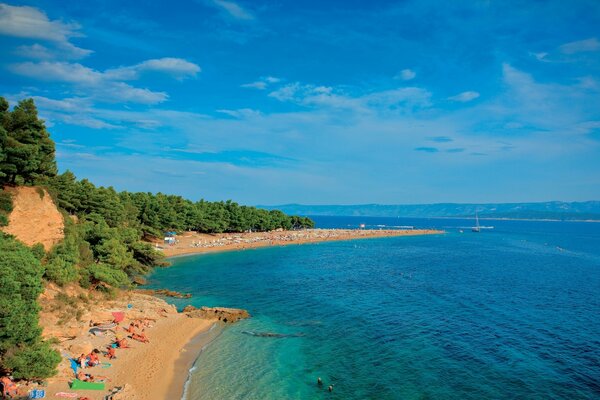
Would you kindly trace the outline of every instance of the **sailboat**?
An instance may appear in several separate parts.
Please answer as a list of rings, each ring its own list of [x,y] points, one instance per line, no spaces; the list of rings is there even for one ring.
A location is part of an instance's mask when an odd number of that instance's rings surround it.
[[[481,228],[479,224],[478,216],[476,212],[476,226],[471,228],[472,232],[480,232]]]

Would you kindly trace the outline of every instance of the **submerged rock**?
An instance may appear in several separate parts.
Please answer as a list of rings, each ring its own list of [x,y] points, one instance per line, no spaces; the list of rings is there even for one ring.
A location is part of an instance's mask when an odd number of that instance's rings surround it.
[[[250,317],[248,311],[241,309],[218,307],[203,307],[199,308],[189,305],[183,309],[183,313],[185,313],[192,318],[217,319],[226,323],[231,323],[236,322],[242,319],[246,319]]]
[[[172,291],[167,289],[141,289],[137,291],[140,293],[152,295],[156,295],[175,298],[191,298],[192,296],[191,294],[187,293],[181,293],[176,291]]]

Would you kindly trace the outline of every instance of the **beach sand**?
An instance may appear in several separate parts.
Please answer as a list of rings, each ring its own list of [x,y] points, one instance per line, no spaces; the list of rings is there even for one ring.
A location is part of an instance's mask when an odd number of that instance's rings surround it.
[[[294,245],[332,241],[338,241],[399,236],[408,236],[441,234],[445,231],[426,229],[396,230],[369,230],[347,229],[309,229],[297,231],[282,231],[242,233],[201,234],[194,232],[186,232],[176,237],[177,243],[172,245],[155,242],[155,246],[161,250],[165,256],[169,257],[192,254],[252,249],[261,247]]]
[[[125,386],[124,391],[113,399],[143,400],[150,399],[181,399],[188,372],[208,337],[202,334],[210,329],[218,321],[209,319],[192,318],[184,313],[178,313],[174,307],[155,297],[136,293],[126,292],[118,300],[93,302],[89,304],[91,310],[83,316],[79,322],[74,321],[58,326],[52,313],[43,313],[41,323],[44,328],[44,335],[58,337],[61,342],[57,347],[63,356],[58,375],[48,380],[48,386],[37,388],[46,390],[46,397],[55,398],[56,392],[76,393],[94,400],[103,399],[111,388]],[[145,318],[151,324],[144,331],[151,343],[142,343],[127,338],[130,348],[116,350],[117,359],[109,360],[104,356],[100,355],[100,361],[112,364],[107,368],[98,367],[87,368],[83,371],[98,377],[107,377],[106,391],[71,390],[68,386],[74,375],[67,356],[76,357],[82,354],[88,354],[94,347],[104,352],[107,346],[117,337],[126,337],[125,329],[131,320]],[[106,321],[111,319],[113,311],[125,311],[125,319],[115,331],[99,336],[89,334],[89,321]],[[43,296],[47,303],[52,302],[51,297],[59,291],[50,287]],[[32,385],[23,390],[36,388]]]

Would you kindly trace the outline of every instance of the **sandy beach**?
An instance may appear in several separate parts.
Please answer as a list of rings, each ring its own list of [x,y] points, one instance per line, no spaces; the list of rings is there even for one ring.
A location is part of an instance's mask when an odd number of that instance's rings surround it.
[[[158,249],[168,257],[192,254],[198,254],[212,252],[243,250],[271,246],[297,245],[311,243],[376,238],[380,237],[409,236],[439,234],[445,233],[443,231],[426,229],[396,230],[369,230],[347,229],[308,229],[297,231],[283,231],[240,233],[203,234],[192,232],[186,232],[177,236],[176,243],[172,244],[155,243]]]
[[[74,398],[87,397],[94,400],[103,399],[114,388],[123,387],[122,391],[114,396],[114,400],[123,399],[145,400],[150,399],[180,399],[189,370],[198,354],[209,338],[203,334],[219,321],[215,319],[192,318],[187,313],[178,313],[175,308],[159,298],[133,292],[125,292],[116,300],[107,301],[103,300],[88,302],[86,311],[78,321],[72,320],[61,324],[56,321],[61,317],[61,312],[51,311],[43,312],[41,322],[44,329],[44,336],[59,338],[58,348],[63,358],[58,368],[60,373],[56,376],[47,380],[47,386],[31,386],[21,388],[23,392],[36,388],[46,390],[46,397],[57,398],[56,393],[70,394]],[[117,359],[110,360],[104,355],[100,355],[100,361],[107,364],[90,368],[84,368],[84,372],[94,375],[97,379],[106,378],[106,391],[71,390],[68,383],[73,380],[74,375],[68,357],[76,357],[82,354],[87,354],[96,348],[104,353],[108,345],[118,337],[123,338],[129,334],[123,330],[134,320],[148,321],[144,331],[151,343],[143,343],[127,338],[130,348],[116,350]],[[89,322],[111,321],[113,312],[125,312],[125,318],[117,327],[100,336],[95,336],[89,333]],[[50,286],[42,296],[41,303],[50,304],[56,301],[57,288]],[[81,288],[71,288],[72,296],[79,296]]]

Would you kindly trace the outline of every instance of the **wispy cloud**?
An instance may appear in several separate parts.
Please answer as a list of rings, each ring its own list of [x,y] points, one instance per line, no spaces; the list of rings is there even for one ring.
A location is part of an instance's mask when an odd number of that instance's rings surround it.
[[[251,20],[255,19],[254,15],[248,11],[238,4],[232,1],[222,0],[209,0],[209,3],[226,12],[229,16],[234,18],[238,20]]]
[[[284,102],[292,102],[306,106],[321,107],[327,107],[352,110],[356,112],[362,112],[386,110],[393,109],[398,110],[419,107],[428,107],[430,103],[431,93],[424,89],[416,87],[408,87],[381,91],[353,96],[347,93],[343,89],[326,86],[320,86],[296,82],[283,86],[272,92],[268,96]]]
[[[144,88],[137,88],[121,81],[137,79],[143,71],[153,71],[165,73],[176,78],[182,79],[185,77],[194,76],[200,71],[200,67],[184,60],[171,58],[162,58],[164,59],[149,60],[130,67],[123,67],[102,72],[90,68],[78,63],[44,61],[40,62],[28,62],[16,63],[9,65],[9,70],[14,73],[41,81],[62,82],[70,83],[78,87],[86,88],[86,93],[91,96],[106,101],[120,101],[145,104],[153,104],[165,101],[169,96],[164,92],[157,92]]]
[[[591,38],[583,40],[577,41],[567,43],[560,46],[560,51],[565,54],[572,54],[586,52],[594,52],[600,50],[600,41],[596,38]]]
[[[251,88],[261,90],[265,90],[269,85],[280,82],[281,80],[282,79],[271,76],[265,76],[267,77],[262,77],[258,80],[250,83],[242,84],[241,87],[246,88]]]
[[[147,72],[158,72],[166,74],[180,80],[197,76],[201,69],[198,65],[183,59],[166,57],[164,58],[147,60],[135,65],[110,69],[105,71],[105,76],[110,79],[121,80],[134,80],[139,78],[142,73]]]
[[[410,69],[403,69],[400,73],[395,76],[395,79],[400,79],[406,81],[414,79],[416,76],[416,72]]]
[[[473,91],[466,91],[450,97],[447,99],[453,101],[458,102],[469,102],[478,98],[481,95],[477,92]]]
[[[66,23],[59,20],[52,20],[42,11],[36,8],[27,6],[12,6],[5,3],[0,3],[0,34],[22,38],[42,40],[54,43],[59,49],[63,55],[73,58],[82,58],[92,53],[92,51],[80,48],[71,43],[70,39],[74,37],[78,37],[82,36],[79,25],[75,23]]]

